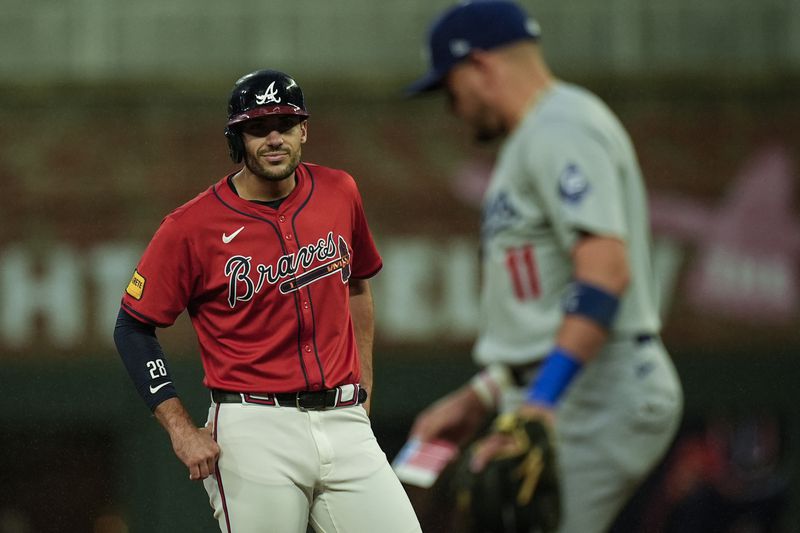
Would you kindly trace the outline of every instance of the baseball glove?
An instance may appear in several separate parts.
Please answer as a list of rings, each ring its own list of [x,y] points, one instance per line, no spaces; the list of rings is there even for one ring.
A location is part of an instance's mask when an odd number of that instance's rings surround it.
[[[508,444],[478,473],[472,473],[469,469],[470,458],[485,440],[479,441],[469,449],[455,477],[458,509],[467,517],[471,533],[547,533],[555,531],[559,523],[561,511],[560,489],[555,459],[555,451],[549,429],[542,420],[521,418],[512,412],[500,416],[493,422],[492,433],[506,436]]]

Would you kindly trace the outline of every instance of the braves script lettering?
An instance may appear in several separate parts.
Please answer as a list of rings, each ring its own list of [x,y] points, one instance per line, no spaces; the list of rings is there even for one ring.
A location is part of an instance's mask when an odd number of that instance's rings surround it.
[[[320,238],[317,242],[306,245],[300,248],[297,253],[283,255],[273,264],[267,265],[259,264],[254,268],[258,274],[256,281],[250,275],[252,268],[252,258],[238,255],[229,258],[225,266],[225,275],[229,278],[228,303],[232,309],[237,303],[251,300],[256,293],[260,292],[265,281],[273,286],[283,279],[296,276],[301,269],[306,270],[316,262],[323,262],[338,256],[339,252],[332,232],[328,232],[326,239]],[[342,262],[341,269],[346,262]]]

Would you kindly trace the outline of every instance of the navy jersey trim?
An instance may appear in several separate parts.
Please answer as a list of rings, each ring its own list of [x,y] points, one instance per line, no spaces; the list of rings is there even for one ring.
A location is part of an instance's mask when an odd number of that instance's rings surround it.
[[[313,303],[310,286],[306,288],[311,314],[312,340],[315,358],[320,374],[323,388],[327,388],[325,373],[324,367],[320,359],[317,343],[316,334],[316,324]],[[303,163],[302,166],[307,173],[309,178],[310,188],[307,196],[292,217],[292,230],[298,247],[300,244],[296,226],[296,220],[300,213],[309,202],[314,192],[315,186],[315,179],[313,173],[309,167]],[[301,350],[302,339],[298,335],[298,346]]]
[[[171,324],[160,322],[153,319],[135,310],[129,305],[123,301],[121,304],[125,311],[141,322],[154,326],[158,327],[163,328],[169,327]]]
[[[359,279],[366,280],[371,278],[378,274],[381,270],[382,270],[383,266],[382,260],[381,263],[374,269],[368,273],[364,275],[358,276],[352,276],[353,279]]]

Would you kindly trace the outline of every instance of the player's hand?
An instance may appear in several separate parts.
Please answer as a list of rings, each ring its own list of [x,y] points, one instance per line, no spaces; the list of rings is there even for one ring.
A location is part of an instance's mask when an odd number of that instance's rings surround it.
[[[513,455],[518,442],[508,433],[501,431],[494,431],[475,445],[469,465],[471,472],[477,473],[483,470],[489,462],[500,456]],[[530,404],[524,404],[516,413],[518,417],[524,420],[540,420],[548,427],[552,428],[555,421],[555,415],[553,410],[542,406]]]
[[[513,524],[513,531],[557,532],[561,516],[560,480],[557,467],[555,443],[552,430],[547,419],[552,413],[540,412],[538,416],[533,416],[533,409],[502,414],[495,419],[489,436],[467,449],[468,473],[462,477],[463,488],[468,491],[465,498],[476,530],[485,531],[507,530],[503,525]],[[532,416],[528,417],[520,413],[526,411]]]
[[[475,435],[488,414],[487,410],[470,386],[464,386],[439,400],[418,415],[411,429],[411,435],[425,442],[437,439],[443,439],[460,445],[466,442]]]
[[[189,480],[201,480],[215,473],[215,466],[221,450],[213,437],[213,428],[209,426],[201,428],[192,427],[182,432],[172,435],[172,442],[175,455],[189,468]]]

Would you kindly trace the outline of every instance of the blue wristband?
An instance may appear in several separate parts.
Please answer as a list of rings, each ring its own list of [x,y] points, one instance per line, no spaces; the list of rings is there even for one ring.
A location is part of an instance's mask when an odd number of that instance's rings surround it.
[[[563,306],[565,314],[580,315],[593,321],[606,330],[610,329],[617,312],[620,302],[618,297],[599,287],[577,280],[568,287]]]
[[[572,380],[582,368],[582,364],[579,359],[560,347],[556,346],[551,351],[544,361],[543,365],[533,383],[528,390],[526,399],[530,403],[554,407]]]

